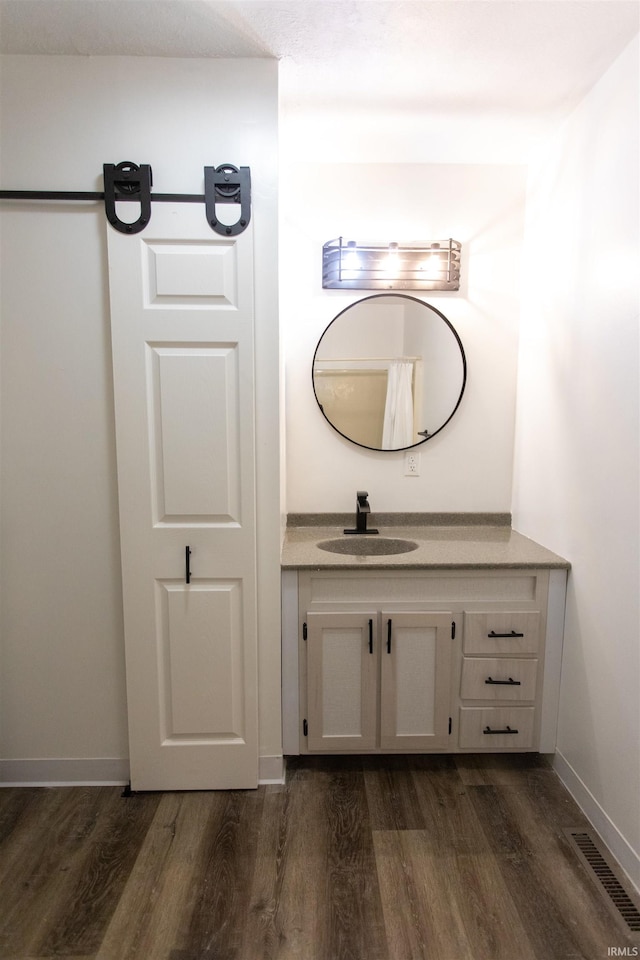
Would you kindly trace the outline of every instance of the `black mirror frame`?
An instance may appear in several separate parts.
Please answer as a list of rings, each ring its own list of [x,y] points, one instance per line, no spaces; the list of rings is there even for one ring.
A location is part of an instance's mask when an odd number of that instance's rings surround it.
[[[324,418],[334,431],[351,443],[362,448],[383,453],[396,453],[412,449],[422,445],[442,431],[452,418],[458,409],[465,391],[467,376],[467,364],[465,352],[460,338],[454,326],[440,310],[423,300],[409,295],[393,291],[388,293],[377,294],[362,298],[350,304],[338,313],[325,328],[315,348],[311,368],[312,386],[316,402]],[[323,338],[331,326],[344,314],[353,307],[359,304],[389,296],[393,296],[412,301],[428,308],[438,315],[449,328],[456,340],[461,354],[463,369],[463,377],[461,389],[453,410],[441,426],[422,440],[405,447],[389,448],[371,447],[354,440],[338,429],[326,415],[318,397],[315,386],[314,370],[317,354]]]

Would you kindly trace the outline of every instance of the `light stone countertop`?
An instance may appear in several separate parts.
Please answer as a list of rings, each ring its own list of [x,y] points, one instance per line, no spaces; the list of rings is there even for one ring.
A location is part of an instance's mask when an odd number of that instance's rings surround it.
[[[380,538],[399,538],[416,542],[419,546],[411,552],[379,556],[365,556],[327,552],[317,546],[319,541],[334,539],[355,540],[366,539],[358,535],[345,535],[342,529],[354,527],[354,515],[290,515],[283,546],[281,564],[283,569],[417,569],[444,568],[476,569],[491,568],[570,568],[568,561],[512,529],[507,515],[401,515],[372,513],[368,519],[368,526],[378,529]]]

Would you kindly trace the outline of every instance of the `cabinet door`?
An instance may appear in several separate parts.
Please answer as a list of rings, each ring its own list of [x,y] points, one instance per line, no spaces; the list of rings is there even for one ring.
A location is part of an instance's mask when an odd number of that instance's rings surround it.
[[[330,752],[343,751],[367,752],[376,746],[377,613],[372,611],[363,613],[309,613],[307,617],[307,714],[308,728],[307,745],[309,750]]]
[[[382,610],[381,693],[381,749],[423,749],[427,751],[448,746],[449,736],[452,614],[420,612],[396,613]]]

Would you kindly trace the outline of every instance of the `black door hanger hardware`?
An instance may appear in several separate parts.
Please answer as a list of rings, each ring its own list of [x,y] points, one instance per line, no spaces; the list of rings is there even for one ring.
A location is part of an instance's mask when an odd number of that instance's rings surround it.
[[[127,160],[117,164],[103,164],[104,192],[65,191],[0,190],[0,200],[95,201],[104,201],[107,219],[117,231],[127,234],[140,233],[151,220],[151,202],[177,202],[204,203],[207,221],[213,230],[222,236],[235,236],[243,232],[249,224],[251,215],[251,189],[250,168],[224,164],[217,167],[204,167],[204,194],[152,193],[152,170],[149,164],[138,165]],[[116,201],[139,202],[140,214],[136,222],[121,221],[116,212]],[[223,224],[217,217],[216,204],[237,204],[241,207],[239,217],[234,224]]]

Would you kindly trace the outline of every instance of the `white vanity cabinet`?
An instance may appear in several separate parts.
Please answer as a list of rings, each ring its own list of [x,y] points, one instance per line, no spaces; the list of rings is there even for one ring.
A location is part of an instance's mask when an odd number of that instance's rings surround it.
[[[553,752],[555,745],[566,574],[566,569],[377,569],[363,570],[287,570],[283,572],[283,708],[285,753],[525,751]]]
[[[307,612],[302,625],[304,674],[302,682],[306,693],[306,716],[302,725],[308,751],[343,751],[368,752],[381,750],[426,751],[445,747],[449,739],[452,614],[373,608],[359,612]]]

